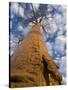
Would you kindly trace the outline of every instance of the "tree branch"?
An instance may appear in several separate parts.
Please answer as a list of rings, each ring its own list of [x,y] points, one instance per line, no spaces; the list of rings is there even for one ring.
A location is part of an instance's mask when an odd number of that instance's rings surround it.
[[[34,9],[32,2],[31,4],[32,10],[34,17],[36,21],[37,24],[37,20]]]

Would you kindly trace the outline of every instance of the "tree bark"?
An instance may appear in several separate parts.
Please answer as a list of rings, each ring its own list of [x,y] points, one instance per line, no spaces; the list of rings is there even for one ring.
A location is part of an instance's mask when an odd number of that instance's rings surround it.
[[[44,40],[43,42],[43,37],[40,31],[40,23],[38,23],[34,25],[31,30],[28,34],[26,38],[22,41],[20,45],[19,44],[14,54],[11,56],[10,61],[10,87],[14,88],[15,87],[25,87],[40,86],[55,85],[60,85],[61,81],[62,81],[62,77],[60,73],[58,71],[58,67],[56,63],[54,61],[49,54],[46,46],[45,45]]]

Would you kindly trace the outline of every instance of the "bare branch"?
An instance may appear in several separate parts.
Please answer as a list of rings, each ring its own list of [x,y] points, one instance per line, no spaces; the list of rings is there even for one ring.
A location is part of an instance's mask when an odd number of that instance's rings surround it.
[[[37,24],[37,20],[34,9],[32,2],[31,4],[32,10],[34,17],[36,21]]]
[[[43,31],[46,35],[46,32],[48,34],[43,25],[42,26]]]

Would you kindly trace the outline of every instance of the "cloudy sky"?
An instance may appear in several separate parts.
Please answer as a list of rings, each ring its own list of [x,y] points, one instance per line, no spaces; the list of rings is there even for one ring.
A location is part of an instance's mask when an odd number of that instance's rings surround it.
[[[47,32],[47,33],[44,34],[43,30],[42,29],[41,27],[41,32],[44,38],[44,41],[46,41],[46,45],[51,56],[52,56],[59,66],[59,70],[64,78],[65,80],[66,74],[66,6],[61,5],[43,4],[33,4],[34,9],[36,17],[37,17],[37,20],[40,16],[44,16],[42,23],[44,27]],[[32,21],[34,21],[35,20],[33,16],[31,4],[29,3],[30,4],[26,3],[17,3],[11,2],[13,3],[9,3],[10,8],[9,9],[9,19],[10,25],[9,23],[10,27],[10,54],[11,56],[14,52],[18,44],[19,40],[23,40],[28,33],[31,29],[31,28],[33,25]]]

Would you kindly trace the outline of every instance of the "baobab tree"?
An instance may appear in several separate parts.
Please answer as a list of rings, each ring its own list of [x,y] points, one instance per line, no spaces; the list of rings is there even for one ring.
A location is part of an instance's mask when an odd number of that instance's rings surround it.
[[[58,66],[50,55],[46,46],[45,45],[42,34],[41,35],[40,27],[42,27],[45,32],[44,27],[41,23],[43,19],[43,16],[40,17],[39,21],[38,21],[36,16],[35,15],[33,7],[33,6],[31,3],[32,9],[33,15],[34,15],[33,17],[35,18],[34,21],[32,21],[34,24],[32,28],[31,29],[31,30],[25,38],[24,40],[21,40],[21,44],[19,44],[14,53],[11,57],[10,60],[10,84],[9,86],[13,88],[14,87],[25,87],[40,86],[45,86],[49,85],[47,86],[54,85],[61,85],[62,77],[58,70]]]

